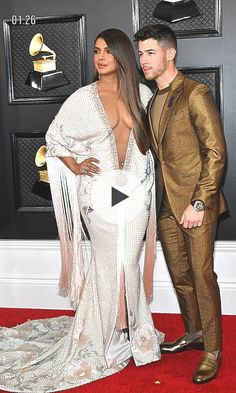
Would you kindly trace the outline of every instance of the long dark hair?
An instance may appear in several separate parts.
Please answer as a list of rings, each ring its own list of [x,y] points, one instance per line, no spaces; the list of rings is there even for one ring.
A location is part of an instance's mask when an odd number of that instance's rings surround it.
[[[110,52],[114,57],[117,63],[117,72],[120,86],[121,96],[127,107],[132,117],[134,124],[134,133],[137,145],[141,153],[145,154],[150,147],[149,128],[147,117],[140,98],[139,85],[139,76],[138,69],[133,47],[129,38],[125,33],[117,29],[112,28],[103,31],[96,37],[94,45],[99,38],[104,39]],[[99,75],[97,71],[95,71],[94,80],[97,80]]]

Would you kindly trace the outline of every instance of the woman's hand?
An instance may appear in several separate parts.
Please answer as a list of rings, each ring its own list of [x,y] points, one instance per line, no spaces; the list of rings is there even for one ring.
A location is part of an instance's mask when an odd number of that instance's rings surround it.
[[[95,174],[100,173],[100,168],[94,163],[98,163],[101,162],[97,159],[93,157],[88,158],[81,162],[82,163],[77,163],[75,159],[72,157],[59,157],[62,162],[76,175],[86,175],[91,177]]]
[[[77,171],[75,172],[74,173],[78,175],[86,175],[91,177],[95,174],[97,174],[100,172],[100,168],[96,165],[93,163],[100,163],[98,162],[100,161],[95,158],[92,157],[85,160],[79,164],[77,164]]]

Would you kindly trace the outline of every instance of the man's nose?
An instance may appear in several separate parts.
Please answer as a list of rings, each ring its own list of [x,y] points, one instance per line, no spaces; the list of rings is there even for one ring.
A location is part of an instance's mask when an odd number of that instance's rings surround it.
[[[140,65],[144,65],[146,62],[145,56],[142,55],[140,58]]]

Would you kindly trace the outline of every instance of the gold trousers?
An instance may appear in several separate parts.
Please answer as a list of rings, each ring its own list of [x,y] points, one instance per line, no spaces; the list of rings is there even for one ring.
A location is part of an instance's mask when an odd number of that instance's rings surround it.
[[[213,261],[214,245],[217,221],[204,225],[199,228],[185,229],[180,225],[174,217],[166,197],[164,197],[158,219],[158,229],[163,251],[171,278],[176,292],[186,331],[191,333],[202,330],[205,349],[207,351],[213,351],[221,349],[222,344],[221,321],[221,309],[220,294],[217,280],[217,276],[214,270]]]

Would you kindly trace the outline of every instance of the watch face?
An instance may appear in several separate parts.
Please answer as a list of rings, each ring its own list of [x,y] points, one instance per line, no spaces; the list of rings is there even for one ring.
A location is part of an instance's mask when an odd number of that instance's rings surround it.
[[[194,208],[198,211],[202,211],[206,208],[205,207],[204,203],[200,201],[196,201],[194,204]]]

